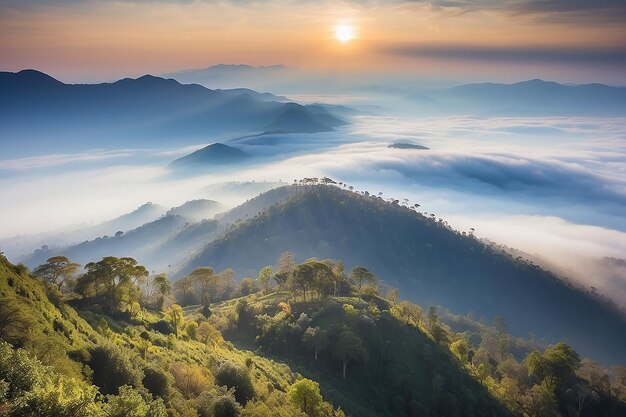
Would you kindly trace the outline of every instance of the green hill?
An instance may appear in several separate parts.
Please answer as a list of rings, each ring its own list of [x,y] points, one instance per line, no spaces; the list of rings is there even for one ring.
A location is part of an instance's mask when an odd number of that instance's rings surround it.
[[[295,403],[289,401],[287,392],[302,379],[285,365],[236,348],[221,339],[219,332],[197,315],[183,318],[186,334],[175,338],[168,326],[162,326],[167,315],[144,309],[132,313],[118,311],[107,314],[93,303],[78,303],[31,277],[25,267],[12,265],[0,253],[0,416],[107,417],[141,417],[192,416],[209,417],[232,416],[259,416],[306,417]],[[342,412],[333,410],[329,403],[320,402],[316,410],[318,416],[343,416]],[[188,336],[197,329],[198,337]],[[70,304],[82,307],[78,312]]]
[[[196,267],[210,265],[218,270],[231,267],[241,276],[254,274],[264,265],[272,265],[282,252],[292,251],[300,261],[313,256],[344,260],[347,266],[366,265],[379,277],[399,289],[406,298],[422,304],[442,305],[458,313],[472,312],[491,321],[497,316],[505,317],[511,333],[521,336],[533,334],[549,343],[565,340],[585,355],[608,364],[626,363],[626,321],[621,313],[601,299],[571,286],[554,275],[523,259],[518,259],[491,247],[470,235],[453,230],[443,222],[373,196],[366,196],[342,190],[336,187],[321,186],[296,187],[297,193],[281,203],[270,207],[253,218],[234,227],[221,238],[210,243],[181,269],[177,276],[182,277]]]

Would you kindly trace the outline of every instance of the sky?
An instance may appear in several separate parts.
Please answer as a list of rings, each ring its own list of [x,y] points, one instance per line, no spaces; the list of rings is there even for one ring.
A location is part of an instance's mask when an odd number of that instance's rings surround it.
[[[435,77],[462,81],[514,81],[537,78],[576,83],[599,82],[616,85],[626,84],[626,2],[619,0],[437,0],[430,1],[384,0],[350,1],[326,0],[154,0],[1,0],[0,5],[0,70],[15,71],[26,68],[39,69],[67,82],[106,81],[148,73],[161,74],[222,63],[243,63],[257,66],[278,64],[319,71],[383,74],[402,73],[420,77]],[[342,41],[337,35],[338,28],[348,28],[351,39]]]

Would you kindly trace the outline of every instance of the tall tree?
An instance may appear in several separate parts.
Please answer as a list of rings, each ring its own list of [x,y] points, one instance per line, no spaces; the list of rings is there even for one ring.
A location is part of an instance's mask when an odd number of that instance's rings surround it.
[[[68,258],[64,256],[56,256],[48,259],[46,263],[38,266],[33,271],[33,275],[48,283],[48,284],[55,285],[60,291],[63,285],[63,284],[72,279],[80,266],[79,264],[70,262]]]
[[[359,293],[364,285],[373,285],[376,283],[376,279],[373,273],[372,274],[369,270],[362,266],[356,266],[351,272],[349,277],[351,282],[356,286]]]
[[[168,279],[166,274],[162,273],[152,278],[152,284],[154,287],[158,297],[157,302],[157,306],[159,310],[162,308],[165,300],[165,297],[171,293],[171,287]]]
[[[300,409],[300,411],[311,417],[315,416],[318,406],[324,401],[320,393],[319,383],[305,378],[303,378],[294,383],[288,390],[288,396],[289,400],[292,404]]]
[[[305,332],[303,336],[303,342],[314,349],[314,357],[317,361],[318,357],[318,352],[323,349],[328,345],[328,339],[327,332],[319,327],[308,327]]]
[[[180,329],[182,329],[184,322],[184,314],[183,310],[181,306],[174,303],[170,308],[166,310],[165,314],[173,329],[175,334],[176,338],[178,338]]]
[[[368,355],[366,350],[363,345],[362,340],[352,332],[347,330],[339,334],[337,341],[333,348],[333,356],[342,361],[342,371],[343,379],[346,379],[346,371],[348,363],[353,360],[357,360],[368,361]]]
[[[273,270],[271,266],[266,266],[260,270],[257,280],[260,282],[264,289],[264,291],[267,295],[269,288],[269,283],[273,273]]]
[[[201,267],[192,271],[189,275],[190,280],[196,284],[199,290],[202,306],[210,303],[212,298],[214,298],[217,290],[216,285],[218,278],[215,274],[213,269],[209,267]]]

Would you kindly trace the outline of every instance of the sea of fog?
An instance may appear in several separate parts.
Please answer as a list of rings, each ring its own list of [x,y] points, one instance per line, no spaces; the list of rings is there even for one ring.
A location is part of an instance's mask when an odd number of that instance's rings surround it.
[[[520,250],[549,266],[609,296],[622,307],[626,307],[626,267],[603,258],[626,258],[626,121],[622,118],[558,117],[524,118],[503,117],[499,118],[458,117],[405,118],[363,116],[355,118],[353,125],[331,133],[274,135],[233,138],[226,143],[240,148],[256,156],[244,165],[213,167],[201,173],[175,172],[167,168],[170,161],[209,144],[181,145],[174,137],[168,149],[99,149],[75,154],[33,155],[25,158],[0,160],[0,249],[9,236],[75,228],[82,224],[93,224],[128,212],[149,201],[172,207],[190,199],[209,198],[234,206],[258,193],[263,187],[224,187],[219,185],[236,181],[261,183],[283,181],[290,184],[297,177],[326,176],[348,183],[358,190],[419,203],[421,211],[434,214],[461,230],[475,229],[476,235]],[[388,148],[393,142],[409,142],[426,146],[429,150]]]

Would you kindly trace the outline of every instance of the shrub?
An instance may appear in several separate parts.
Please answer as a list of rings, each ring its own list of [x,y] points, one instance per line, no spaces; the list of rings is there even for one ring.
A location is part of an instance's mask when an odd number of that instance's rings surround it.
[[[102,394],[116,394],[121,386],[125,385],[129,385],[133,387],[140,387],[143,376],[141,370],[132,362],[128,351],[123,352],[119,347],[111,344],[105,344],[93,347],[90,351],[91,357],[89,365],[93,372],[93,383],[99,387]]]
[[[171,386],[170,385],[170,381],[166,372],[155,366],[149,365],[143,369],[144,375],[142,382],[143,386],[155,397],[161,398],[167,400],[169,396]]]
[[[216,375],[216,384],[235,389],[234,396],[238,403],[243,405],[254,396],[254,389],[248,372],[228,360],[220,366]]]
[[[214,417],[236,417],[240,415],[241,410],[240,406],[231,395],[222,395],[215,400],[213,407],[213,411]]]

